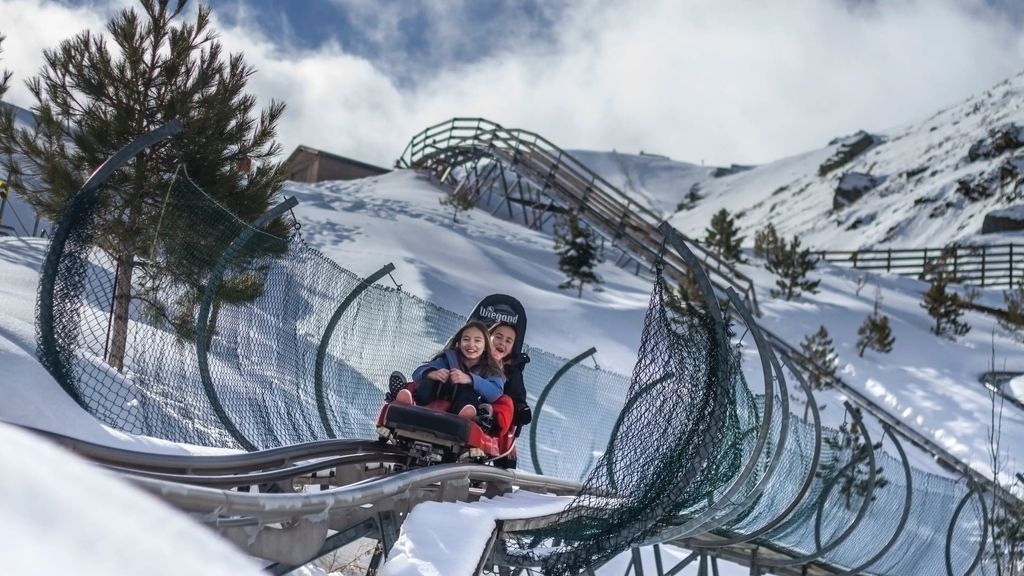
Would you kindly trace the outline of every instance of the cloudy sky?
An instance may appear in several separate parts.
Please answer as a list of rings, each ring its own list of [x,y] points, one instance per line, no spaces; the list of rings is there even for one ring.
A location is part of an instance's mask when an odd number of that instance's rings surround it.
[[[1024,70],[1024,6],[1014,0],[652,0],[639,1],[489,0],[211,0],[219,33],[229,50],[242,52],[258,70],[249,87],[263,100],[283,99],[289,106],[278,132],[286,153],[301,143],[389,167],[415,132],[454,116],[481,116],[506,126],[534,130],[564,148],[655,152],[683,161],[712,164],[761,163],[822,146],[834,137],[861,129],[882,130],[922,118]],[[0,32],[6,36],[2,66],[15,72],[15,85],[7,99],[26,107],[32,103],[21,82],[39,69],[42,51],[86,28],[100,31],[111,14],[130,0],[0,0]]]

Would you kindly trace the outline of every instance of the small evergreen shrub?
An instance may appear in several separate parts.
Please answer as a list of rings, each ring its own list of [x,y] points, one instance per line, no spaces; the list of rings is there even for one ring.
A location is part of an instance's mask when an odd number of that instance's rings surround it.
[[[835,350],[833,341],[828,333],[827,329],[822,325],[816,333],[806,336],[801,345],[801,351],[812,363],[809,372],[808,383],[813,389],[820,390],[830,387],[830,381],[835,378],[835,374],[838,364],[838,357]]]
[[[475,207],[478,197],[479,196],[466,189],[459,189],[450,194],[447,194],[438,200],[441,205],[452,209],[452,223],[458,223],[458,214],[468,211]]]
[[[766,269],[778,276],[775,289],[770,290],[773,296],[790,300],[804,292],[816,293],[821,280],[809,280],[806,275],[816,267],[817,259],[811,254],[809,249],[801,249],[800,239],[795,234],[790,242],[780,241],[767,255]]]
[[[967,334],[971,328],[969,324],[960,320],[966,303],[954,292],[947,291],[947,287],[950,281],[950,276],[946,273],[941,271],[934,275],[930,287],[925,293],[921,305],[936,322],[931,330],[934,334],[951,338]]]
[[[781,242],[776,229],[773,224],[769,223],[763,228],[755,232],[753,252],[755,257],[762,258],[766,258],[776,250]]]
[[[706,230],[705,244],[723,259],[732,262],[742,262],[740,246],[744,237],[739,234],[739,230],[734,219],[724,207],[713,216],[710,225]]]
[[[566,280],[557,287],[561,289],[571,289],[574,285],[577,289],[577,298],[581,297],[584,286],[588,284],[600,284],[604,281],[595,273],[595,267],[600,261],[598,253],[598,246],[595,233],[579,221],[578,214],[570,211],[563,221],[555,227],[555,248],[559,258],[559,268],[566,275]]]
[[[892,351],[895,339],[892,334],[889,322],[889,317],[880,313],[881,293],[877,289],[873,313],[869,315],[858,329],[858,339],[856,344],[859,356],[863,357],[865,350],[870,348],[881,353],[888,353]]]

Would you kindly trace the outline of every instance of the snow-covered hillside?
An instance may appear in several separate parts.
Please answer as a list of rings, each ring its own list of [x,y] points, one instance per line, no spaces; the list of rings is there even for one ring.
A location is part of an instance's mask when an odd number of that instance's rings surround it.
[[[687,234],[701,238],[712,215],[723,207],[735,214],[750,246],[754,232],[770,222],[785,236],[800,235],[805,245],[817,249],[843,250],[876,247],[934,247],[956,242],[993,243],[1020,240],[1020,234],[980,234],[986,213],[1024,203],[1024,75],[1018,75],[958,104],[922,120],[876,134],[841,135],[822,148],[749,169],[703,167],[653,156],[613,153],[573,152],[600,175],[669,217],[672,224]],[[691,204],[676,213],[679,203]]]

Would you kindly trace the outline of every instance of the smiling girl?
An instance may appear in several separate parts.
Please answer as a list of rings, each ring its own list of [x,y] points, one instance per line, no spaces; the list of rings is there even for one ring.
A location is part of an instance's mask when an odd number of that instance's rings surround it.
[[[444,350],[432,359],[415,370],[412,377],[416,385],[413,394],[403,389],[396,397],[396,403],[425,405],[437,399],[452,399],[450,411],[466,419],[473,419],[476,415],[476,406],[482,401],[493,402],[501,396],[505,380],[502,367],[494,357],[491,348],[490,336],[485,325],[478,321],[470,321],[457,332]]]

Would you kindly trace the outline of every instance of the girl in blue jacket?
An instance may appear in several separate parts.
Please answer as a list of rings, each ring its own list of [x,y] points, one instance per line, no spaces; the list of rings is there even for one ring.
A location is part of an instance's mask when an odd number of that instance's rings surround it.
[[[457,332],[442,352],[413,372],[412,379],[416,384],[415,391],[411,394],[406,390],[400,391],[396,397],[398,403],[425,405],[437,399],[452,399],[450,411],[465,419],[473,419],[477,414],[476,406],[482,401],[490,403],[502,395],[505,380],[502,367],[493,357],[488,330],[483,323],[475,320],[467,323]]]

